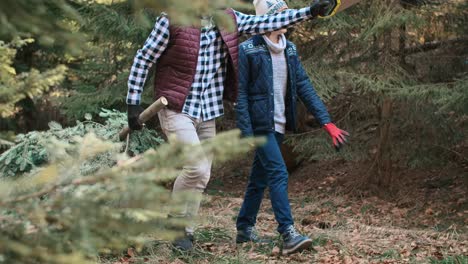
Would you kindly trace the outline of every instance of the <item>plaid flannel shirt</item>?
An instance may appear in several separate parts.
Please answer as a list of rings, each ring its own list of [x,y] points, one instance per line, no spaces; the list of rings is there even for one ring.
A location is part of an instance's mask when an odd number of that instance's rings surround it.
[[[201,29],[200,48],[194,81],[184,104],[182,112],[187,114],[195,118],[201,118],[205,121],[224,115],[223,100],[224,81],[226,77],[228,51],[222,40],[221,35],[217,27],[212,25],[207,25]],[[127,104],[136,105],[140,104],[142,91],[150,68],[162,54],[167,46],[169,41],[169,19],[165,16],[159,16],[151,33],[144,45],[136,54],[130,73],[128,84]],[[298,10],[290,9],[271,15],[256,16],[254,15],[248,15],[235,11],[237,26],[239,35],[244,34],[261,34],[287,27],[311,17],[310,7],[306,7]]]

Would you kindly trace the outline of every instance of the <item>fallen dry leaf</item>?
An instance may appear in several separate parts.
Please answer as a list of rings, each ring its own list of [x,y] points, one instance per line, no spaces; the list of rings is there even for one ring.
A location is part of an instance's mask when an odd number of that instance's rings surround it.
[[[352,264],[353,262],[352,258],[349,256],[345,256],[343,260],[344,260],[344,264]]]
[[[277,246],[275,246],[272,250],[271,255],[274,256],[279,256],[281,252],[280,248]]]
[[[428,215],[433,215],[434,212],[432,208],[428,208],[425,210],[425,214]]]
[[[135,253],[134,248],[131,248],[131,247],[127,249],[127,255],[131,258],[135,257]]]

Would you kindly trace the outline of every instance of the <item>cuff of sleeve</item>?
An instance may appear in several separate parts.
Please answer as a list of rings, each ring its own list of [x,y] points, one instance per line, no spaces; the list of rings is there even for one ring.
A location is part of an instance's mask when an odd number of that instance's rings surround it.
[[[310,6],[308,7],[303,8],[306,16],[308,17],[312,17],[311,7]]]
[[[127,102],[126,100],[127,105],[140,105],[140,100],[136,99],[133,99],[127,98]]]
[[[334,123],[330,120],[326,120],[325,122],[321,123],[321,127],[324,128],[328,125],[332,124]]]

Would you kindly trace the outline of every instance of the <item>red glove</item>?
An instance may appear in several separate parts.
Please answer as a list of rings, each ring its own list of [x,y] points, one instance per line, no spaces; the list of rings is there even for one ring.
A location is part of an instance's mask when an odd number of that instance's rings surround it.
[[[336,127],[335,124],[331,123],[326,123],[323,128],[326,130],[331,137],[333,141],[333,145],[337,151],[344,145],[347,140],[346,141],[346,136],[349,136],[349,133]]]

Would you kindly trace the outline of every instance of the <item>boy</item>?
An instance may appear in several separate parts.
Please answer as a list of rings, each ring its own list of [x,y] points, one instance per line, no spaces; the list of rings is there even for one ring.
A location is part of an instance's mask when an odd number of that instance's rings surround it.
[[[260,242],[255,230],[256,219],[260,206],[265,188],[269,187],[270,197],[275,217],[278,223],[278,232],[283,236],[283,253],[288,254],[296,252],[311,246],[312,241],[309,237],[302,235],[295,229],[288,197],[288,173],[280,149],[286,130],[295,131],[296,121],[296,101],[297,97],[301,99],[332,138],[334,146],[338,148],[345,143],[347,132],[339,129],[332,123],[325,106],[316,93],[306,73],[301,64],[294,44],[285,39],[286,29],[281,29],[276,31],[255,36],[240,45],[239,54],[239,94],[236,108],[237,118],[237,124],[244,136],[262,135],[267,137],[267,143],[256,150],[255,156],[243,204],[237,219],[237,243],[251,242]],[[288,8],[284,0],[254,0],[257,15],[269,15],[283,12]]]

